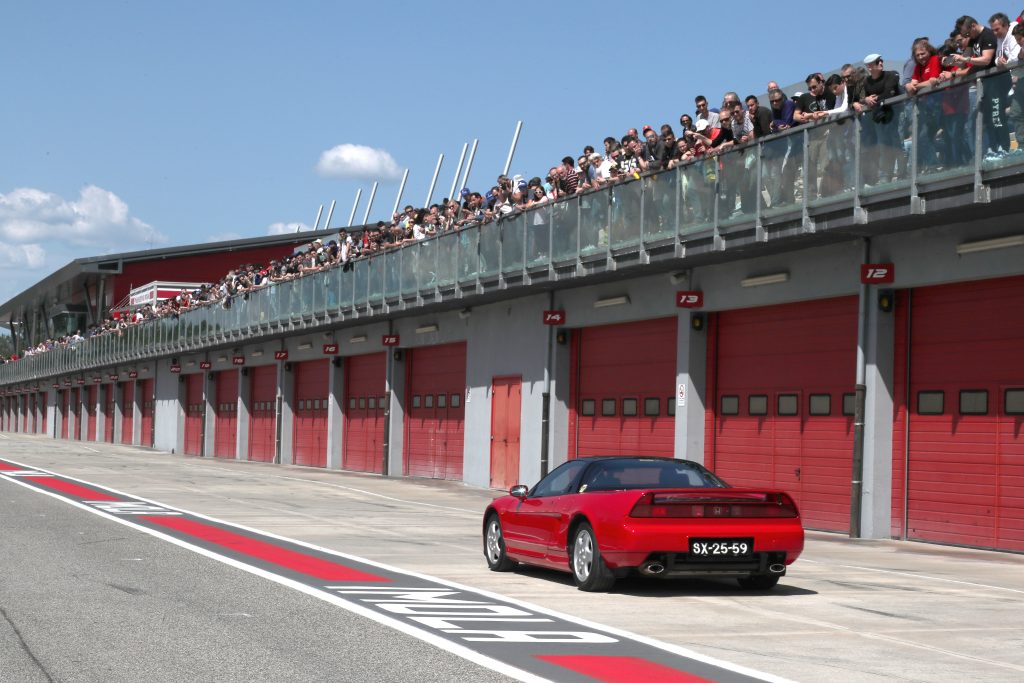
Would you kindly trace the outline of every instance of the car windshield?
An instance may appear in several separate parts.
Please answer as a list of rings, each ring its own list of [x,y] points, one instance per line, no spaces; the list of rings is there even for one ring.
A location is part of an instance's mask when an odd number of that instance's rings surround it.
[[[692,462],[669,459],[663,461],[653,460],[613,459],[593,464],[586,474],[579,491],[597,491],[650,488],[728,488],[728,484],[698,464]]]

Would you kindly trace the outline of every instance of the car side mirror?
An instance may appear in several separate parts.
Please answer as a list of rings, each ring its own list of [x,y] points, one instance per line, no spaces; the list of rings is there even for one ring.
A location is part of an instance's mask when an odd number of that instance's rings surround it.
[[[517,498],[521,500],[527,498],[529,491],[529,486],[518,484],[510,488],[509,493],[512,496]]]

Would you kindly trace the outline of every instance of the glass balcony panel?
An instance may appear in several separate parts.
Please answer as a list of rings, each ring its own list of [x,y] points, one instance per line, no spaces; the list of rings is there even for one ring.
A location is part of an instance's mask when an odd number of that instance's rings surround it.
[[[458,254],[459,282],[468,285],[475,282],[479,265],[479,235],[484,226],[474,225],[463,229],[458,232]]]
[[[757,207],[757,146],[744,146],[737,149],[727,151],[720,155],[718,186],[718,221],[720,226],[726,226],[749,223],[755,220]]]
[[[328,276],[326,271],[320,271],[311,276],[313,283],[313,298],[312,311],[314,316],[323,317],[327,307],[327,295],[329,287],[328,282]]]
[[[388,299],[396,299],[400,296],[401,284],[401,260],[404,256],[403,252],[407,251],[407,248],[392,248],[385,253],[384,257],[385,285],[385,294]]]
[[[598,191],[587,193],[579,197],[579,210],[580,214],[579,229],[579,252],[581,257],[585,257],[600,253],[606,253],[608,245],[608,225],[610,210],[610,190],[604,189]]]
[[[301,314],[303,318],[309,317],[315,309],[315,291],[318,283],[314,273],[310,273],[301,278],[302,285],[301,290],[302,299]]]
[[[1021,146],[1024,142],[1024,94],[1017,91],[1024,88],[1024,83],[1015,84],[1014,80],[1024,74],[1024,67],[1007,71],[1002,71],[989,75],[982,79],[982,93],[980,103],[983,146],[982,169],[991,170],[1017,166],[1024,163],[1024,150]]]
[[[579,225],[579,197],[574,197],[553,204],[551,208],[552,232],[552,260],[559,263],[574,262],[577,256],[577,245]]]
[[[803,193],[802,186],[804,152],[804,138],[801,131],[780,137],[768,138],[762,143],[762,185],[761,190],[762,214],[765,218],[801,210]]]
[[[808,204],[813,205],[821,205],[830,203],[852,194],[853,187],[854,153],[856,138],[856,126],[853,118],[845,117],[807,128],[808,164],[807,174],[808,180]]]
[[[889,104],[884,104],[860,114],[860,187],[863,194],[885,192],[910,185],[910,157],[913,141],[909,135],[912,111],[909,100]]]
[[[673,239],[676,233],[676,209],[678,192],[677,171],[673,169],[659,172],[646,177],[642,180],[643,186],[643,234],[645,245]]]
[[[498,275],[500,264],[500,248],[502,227],[506,220],[489,223],[481,228],[479,240],[479,277],[493,279]]]
[[[631,180],[611,187],[612,198],[611,217],[610,224],[611,246],[614,251],[635,249],[639,246],[641,215],[642,191],[642,182]]]
[[[418,247],[419,254],[417,266],[418,270],[418,281],[419,291],[423,294],[427,294],[432,293],[437,285],[437,258],[439,237],[423,240]]]
[[[384,262],[385,254],[379,252],[367,259],[368,303],[372,305],[378,305],[382,302],[384,285]]]
[[[358,307],[363,307],[367,304],[368,280],[369,270],[368,259],[362,258],[354,261],[352,273],[355,288],[354,297],[354,304]]]
[[[417,277],[419,258],[426,241],[420,241],[404,248],[401,253],[401,272],[400,283],[401,295],[404,297],[413,297],[417,292]]]
[[[550,258],[551,214],[551,204],[546,204],[529,211],[525,215],[527,225],[526,242],[526,266],[530,268],[548,265]]]
[[[502,273],[510,276],[521,272],[524,265],[524,234],[529,214],[520,214],[506,219],[500,223],[501,227],[502,258],[501,267]]]
[[[455,284],[457,252],[459,236],[457,232],[448,232],[439,237],[436,241],[437,261],[437,283],[439,288],[450,288]]]

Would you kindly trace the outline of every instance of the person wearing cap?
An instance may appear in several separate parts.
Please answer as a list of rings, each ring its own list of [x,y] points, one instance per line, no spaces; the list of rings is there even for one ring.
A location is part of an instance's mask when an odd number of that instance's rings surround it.
[[[900,75],[895,71],[885,71],[883,56],[872,52],[862,60],[869,73],[863,84],[864,95],[860,103],[863,114],[861,130],[862,145],[868,153],[862,156],[862,178],[864,183],[870,185],[889,182],[899,161],[901,142],[899,130],[899,117],[885,101],[900,95]]]

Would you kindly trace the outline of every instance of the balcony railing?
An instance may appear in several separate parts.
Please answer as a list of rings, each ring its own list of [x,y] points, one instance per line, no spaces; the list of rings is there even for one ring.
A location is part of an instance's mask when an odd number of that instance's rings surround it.
[[[849,115],[790,130],[724,153],[531,209],[487,224],[471,226],[357,260],[351,273],[337,267],[234,297],[229,301],[189,310],[174,318],[160,319],[0,366],[0,386],[221,346],[373,316],[498,289],[523,287],[539,280],[583,277],[596,270],[643,265],[655,257],[686,258],[688,247],[703,243],[722,250],[732,235],[750,233],[754,242],[767,240],[776,226],[795,226],[797,232],[813,231],[813,217],[851,209],[856,220],[866,205],[907,198],[912,211],[920,211],[920,196],[933,187],[973,186],[976,200],[984,200],[986,175],[1024,165],[1024,149],[1001,156],[985,154],[991,129],[985,113],[986,93],[999,92],[1008,107],[1009,72],[995,70],[973,81],[958,81],[915,98],[900,97],[887,102],[883,114]]]

